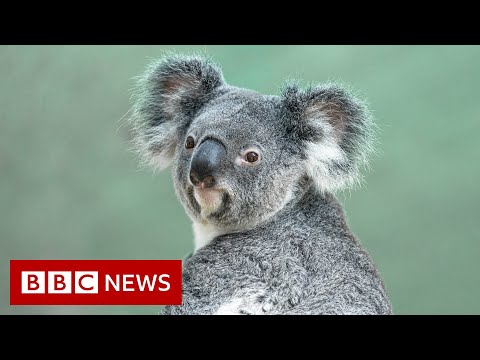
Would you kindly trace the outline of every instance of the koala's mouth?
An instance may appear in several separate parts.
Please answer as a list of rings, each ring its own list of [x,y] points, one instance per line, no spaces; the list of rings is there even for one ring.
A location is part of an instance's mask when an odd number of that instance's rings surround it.
[[[188,187],[187,192],[191,205],[197,214],[206,219],[225,213],[227,206],[230,201],[230,197],[227,191],[223,189],[203,189],[195,187]]]
[[[203,212],[210,213],[217,210],[221,206],[222,202],[223,190],[201,188],[195,187],[193,191],[194,198],[200,206]]]

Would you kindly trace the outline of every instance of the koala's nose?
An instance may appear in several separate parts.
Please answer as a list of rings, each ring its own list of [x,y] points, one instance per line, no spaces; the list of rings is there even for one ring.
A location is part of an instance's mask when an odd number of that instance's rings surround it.
[[[218,176],[218,172],[226,155],[226,148],[219,142],[212,139],[207,139],[200,144],[196,150],[191,162],[190,173],[190,180],[193,185],[201,187],[210,188],[214,186],[216,182],[216,177]]]

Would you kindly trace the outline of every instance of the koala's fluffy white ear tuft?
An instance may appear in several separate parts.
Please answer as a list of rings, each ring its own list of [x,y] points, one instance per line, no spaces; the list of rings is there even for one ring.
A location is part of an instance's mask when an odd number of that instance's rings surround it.
[[[222,73],[218,66],[208,59],[200,56],[170,55],[162,59],[152,62],[138,79],[132,95],[133,103],[131,120],[135,133],[135,147],[146,163],[160,170],[168,166],[173,158],[180,134],[188,126],[196,112],[208,101],[213,97],[214,90],[225,83]]]
[[[372,150],[373,130],[373,123],[372,118],[364,102],[355,97],[345,87],[334,84],[328,84],[301,90],[295,85],[287,86],[283,93],[283,99],[287,113],[287,127],[288,133],[294,136],[295,140],[303,143],[303,149],[306,173],[315,183],[320,191],[332,191],[358,184],[360,179],[360,166],[367,166],[369,154]]]

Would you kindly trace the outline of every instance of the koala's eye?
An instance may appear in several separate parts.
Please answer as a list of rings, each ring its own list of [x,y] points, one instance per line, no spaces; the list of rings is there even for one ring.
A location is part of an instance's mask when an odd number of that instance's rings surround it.
[[[195,142],[193,138],[194,137],[188,136],[185,143],[185,148],[187,149],[191,149],[195,146]]]
[[[251,147],[243,150],[235,160],[235,164],[239,166],[255,167],[257,166],[263,161],[262,156],[260,151],[257,146],[253,146]]]
[[[248,152],[245,156],[245,160],[250,163],[253,163],[257,161],[259,157],[259,156],[256,152],[250,151],[252,152]]]

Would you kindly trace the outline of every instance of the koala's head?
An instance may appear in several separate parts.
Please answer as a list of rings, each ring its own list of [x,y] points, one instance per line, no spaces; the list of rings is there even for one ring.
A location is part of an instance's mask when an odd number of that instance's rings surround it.
[[[240,229],[257,224],[270,217],[296,198],[305,186],[315,186],[319,192],[331,191],[351,185],[358,179],[358,168],[366,159],[370,135],[370,117],[363,104],[342,87],[334,85],[324,85],[302,90],[294,85],[287,86],[281,96],[268,96],[227,84],[219,67],[204,57],[171,55],[150,65],[138,82],[135,92],[132,118],[136,132],[137,147],[147,163],[160,170],[172,163],[175,190],[190,217],[195,221],[211,223],[221,228]]]

